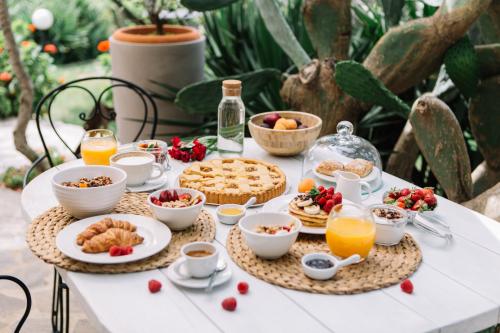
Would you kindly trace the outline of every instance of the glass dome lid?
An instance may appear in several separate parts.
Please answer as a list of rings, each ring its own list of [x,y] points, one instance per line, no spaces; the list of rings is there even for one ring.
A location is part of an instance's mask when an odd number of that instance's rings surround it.
[[[348,121],[340,121],[337,126],[337,133],[319,138],[309,150],[305,154],[303,165],[303,176],[313,178],[320,183],[328,185],[328,183],[335,183],[335,171],[346,171],[354,173],[360,176],[361,180],[368,182],[372,191],[379,189],[382,184],[381,178],[382,174],[382,164],[379,152],[369,141],[353,134],[353,125]]]

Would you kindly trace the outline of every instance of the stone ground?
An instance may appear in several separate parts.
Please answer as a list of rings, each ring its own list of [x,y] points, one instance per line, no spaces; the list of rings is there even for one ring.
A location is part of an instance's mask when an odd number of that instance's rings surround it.
[[[31,312],[21,332],[34,332],[38,333],[51,332],[50,314],[53,272],[52,266],[46,264],[33,255],[25,243],[25,233],[28,223],[23,220],[20,203],[21,193],[0,187],[0,273],[16,276],[29,286],[33,303]],[[25,309],[25,300],[23,291],[10,281],[0,281],[0,332],[11,333]],[[0,123],[0,174],[9,166],[19,166],[29,165],[29,161],[15,150],[12,140],[12,130],[15,122],[12,118]],[[70,295],[70,332],[79,333],[89,333],[95,330],[75,298]],[[63,137],[69,137],[72,145],[80,140],[82,133],[81,128],[71,125],[61,125],[61,130]],[[37,149],[41,149],[35,125],[31,123],[28,129],[28,141]],[[61,147],[54,141],[50,141],[49,146]]]

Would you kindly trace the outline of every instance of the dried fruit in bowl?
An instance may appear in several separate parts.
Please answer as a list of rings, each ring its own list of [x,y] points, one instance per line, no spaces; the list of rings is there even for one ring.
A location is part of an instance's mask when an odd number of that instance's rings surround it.
[[[415,188],[411,189],[407,188],[399,189],[394,188],[384,194],[383,203],[393,205],[409,210],[422,212],[427,211],[431,211],[435,209],[437,205],[437,199],[432,188],[428,188],[420,189]]]

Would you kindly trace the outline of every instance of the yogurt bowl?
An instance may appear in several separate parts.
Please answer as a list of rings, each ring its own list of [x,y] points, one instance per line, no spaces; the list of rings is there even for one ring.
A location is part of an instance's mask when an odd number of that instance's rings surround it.
[[[255,254],[260,257],[266,259],[276,259],[286,254],[297,239],[302,224],[300,220],[286,213],[270,212],[251,214],[244,217],[239,221],[239,226],[244,236],[246,243]],[[278,229],[281,227],[286,227],[290,230]]]
[[[369,206],[376,225],[376,234],[375,243],[381,245],[390,246],[398,244],[405,234],[405,228],[408,221],[408,215],[407,211],[396,206],[385,204],[377,204]]]

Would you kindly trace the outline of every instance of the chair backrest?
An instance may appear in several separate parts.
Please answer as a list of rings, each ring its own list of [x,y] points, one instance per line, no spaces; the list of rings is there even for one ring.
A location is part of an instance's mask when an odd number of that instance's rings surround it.
[[[21,328],[26,320],[28,316],[31,309],[32,300],[31,299],[31,295],[28,288],[27,287],[22,281],[15,277],[7,275],[0,275],[0,280],[8,280],[13,282],[17,284],[21,287],[25,294],[26,298],[26,306],[25,311],[14,332],[16,333],[20,332]]]
[[[46,111],[52,129],[56,135],[67,148],[76,158],[80,158],[80,147],[71,148],[55,127],[52,117],[52,108],[55,98],[61,93],[70,89],[79,89],[88,95],[93,103],[93,108],[87,116],[85,112],[79,113],[79,118],[88,124],[98,117],[108,121],[116,119],[116,112],[113,110],[104,113],[102,100],[106,93],[112,89],[128,89],[139,97],[144,107],[144,111],[141,125],[133,141],[135,141],[139,138],[148,122],[148,116],[151,111],[153,117],[150,138],[154,139],[156,131],[158,113],[156,104],[150,94],[142,88],[133,83],[123,79],[107,76],[102,76],[98,77],[89,77],[70,81],[59,86],[51,91],[40,100],[36,107],[35,114],[36,124],[38,132],[50,165],[55,166],[49,153],[48,147],[43,135],[40,122],[42,115],[42,111]],[[99,95],[92,93],[90,89],[81,85],[81,83],[91,81],[104,81],[111,80],[111,84],[100,92]],[[85,128],[88,130],[93,128]]]

